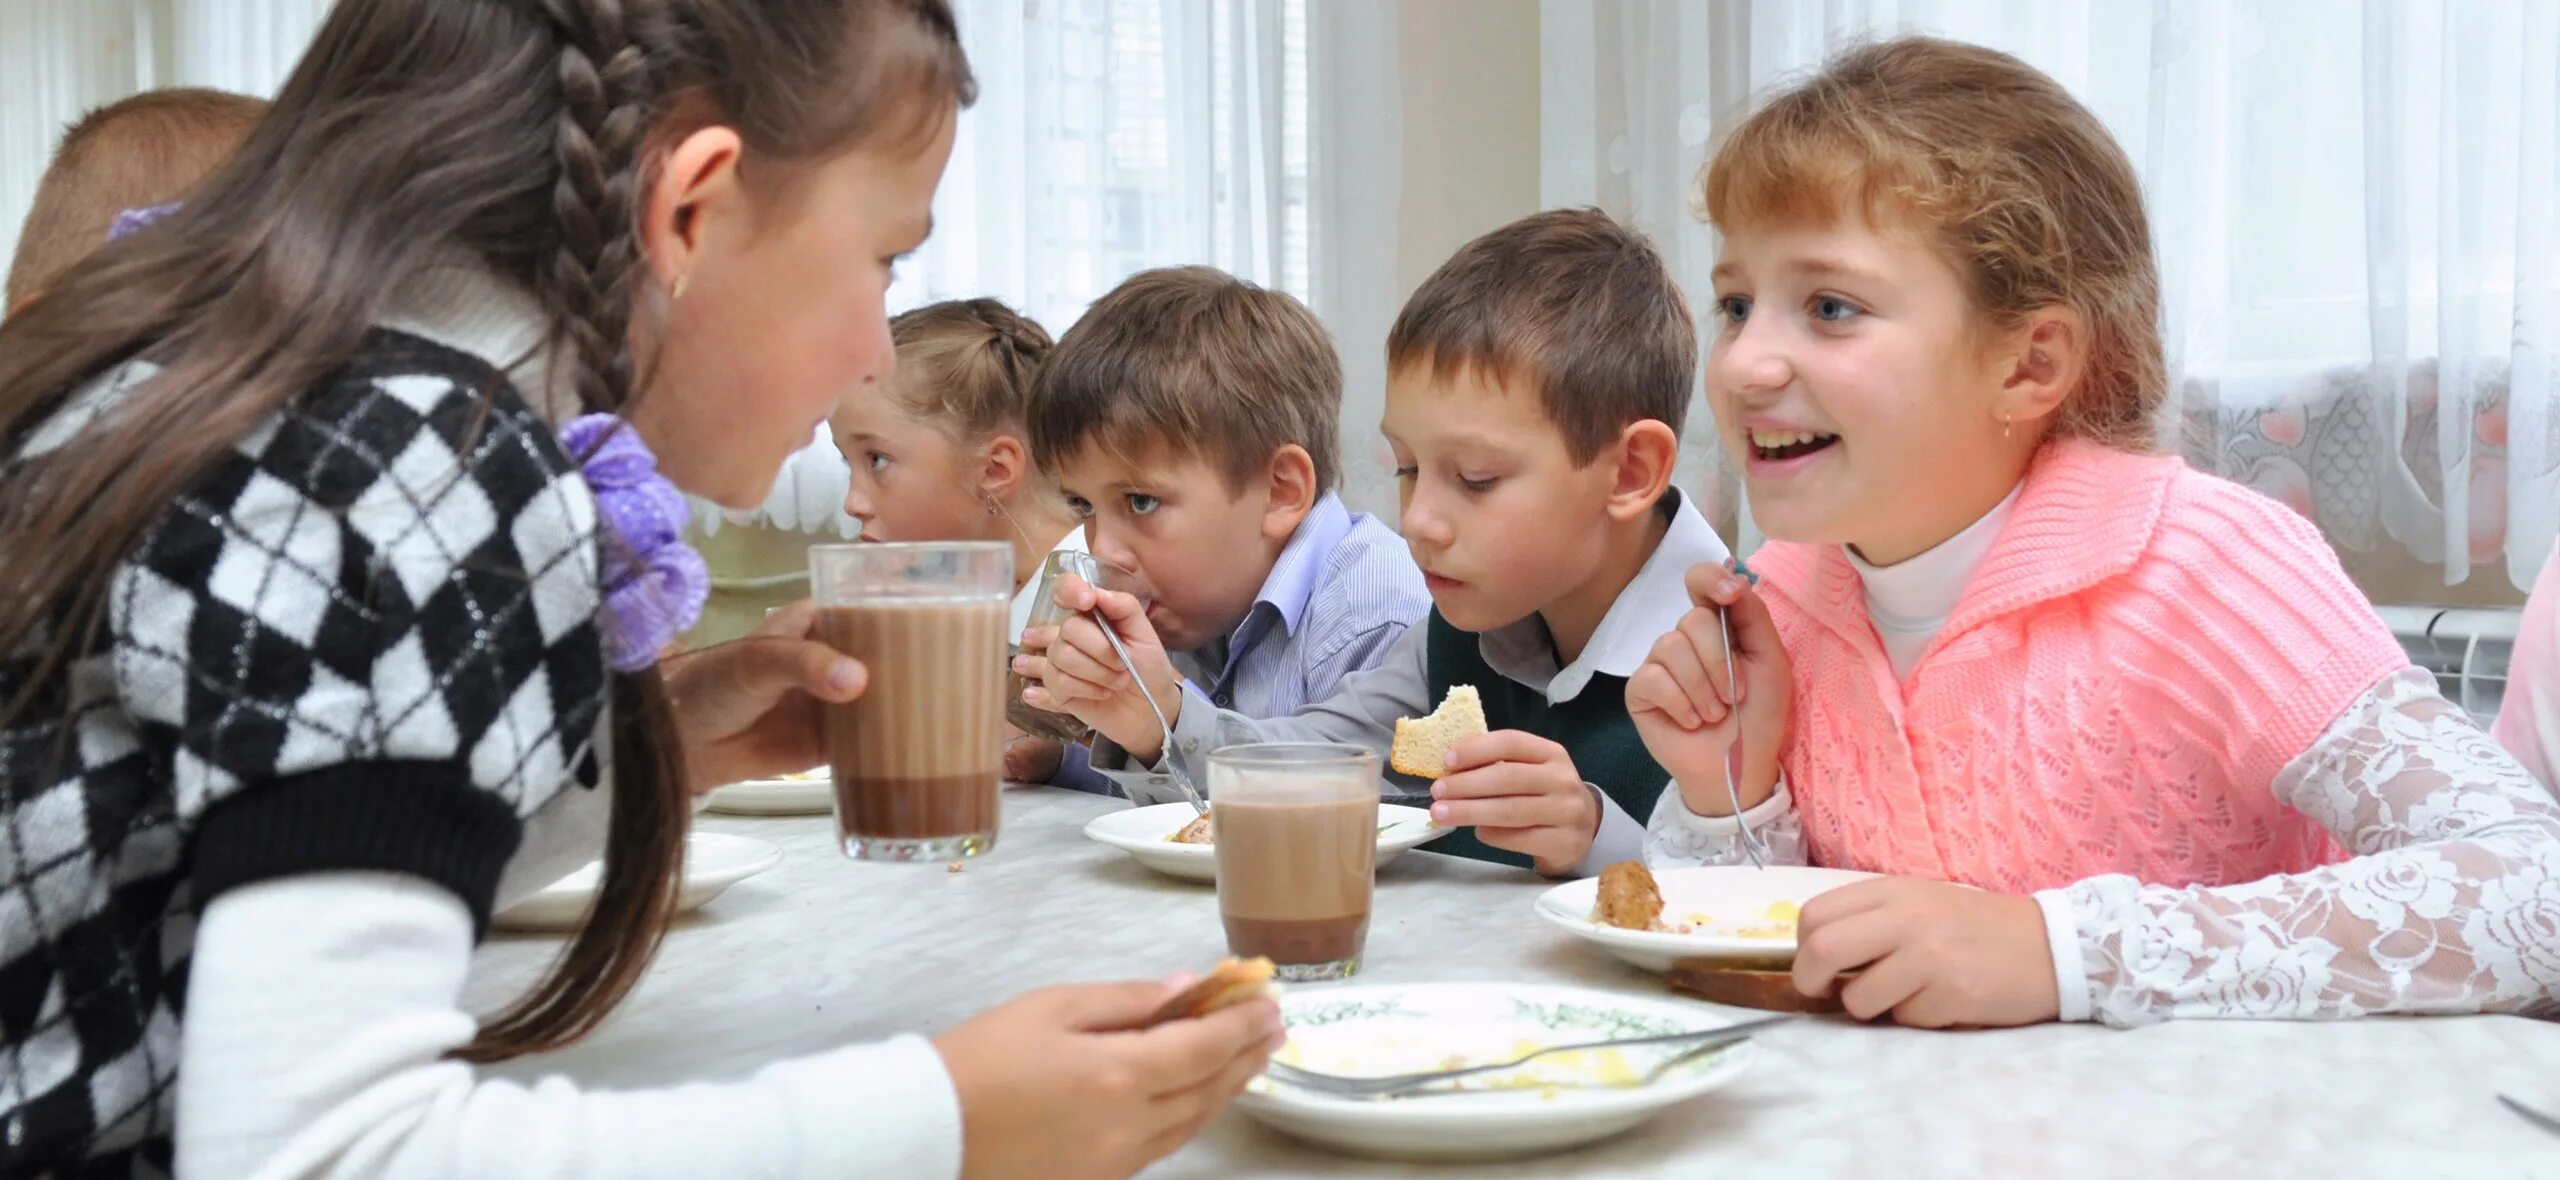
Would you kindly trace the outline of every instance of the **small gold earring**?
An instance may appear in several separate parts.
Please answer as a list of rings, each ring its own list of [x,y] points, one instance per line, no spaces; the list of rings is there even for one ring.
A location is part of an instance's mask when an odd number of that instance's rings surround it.
[[[1999,416],[2003,426],[2002,437],[2005,441],[2012,436],[2013,422],[2011,415],[2004,410]]]
[[[672,300],[681,300],[686,292],[690,275],[688,271],[678,273],[671,286],[670,295]]]

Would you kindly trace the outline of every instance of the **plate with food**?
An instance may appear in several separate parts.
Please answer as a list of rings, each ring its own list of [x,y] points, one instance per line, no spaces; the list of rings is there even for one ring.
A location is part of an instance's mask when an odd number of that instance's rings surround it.
[[[1126,851],[1145,866],[1178,878],[1207,882],[1215,881],[1215,856],[1209,817],[1195,811],[1187,802],[1174,802],[1107,813],[1092,820],[1083,830],[1089,839]],[[1379,808],[1376,863],[1382,866],[1404,851],[1441,837],[1449,830],[1433,826],[1426,809],[1382,802]]]
[[[1757,1051],[1747,1040],[1705,1047],[1633,1046],[1550,1054],[1512,1069],[1474,1075],[1419,1093],[1387,1099],[1336,1096],[1259,1077],[1238,1100],[1238,1109],[1282,1132],[1356,1154],[1406,1159],[1485,1160],[1558,1150],[1612,1136],[1731,1082],[1749,1066]],[[1327,986],[1280,997],[1289,1039],[1273,1059],[1299,1068],[1346,1076],[1381,1076],[1509,1061],[1539,1049],[1602,1040],[1675,1034],[1725,1026],[1734,1022],[1695,1003],[1565,986],[1493,983]]]
[[[766,841],[723,833],[694,832],[687,835],[678,913],[699,909],[738,882],[772,868],[783,859],[782,849]],[[493,925],[505,929],[555,931],[573,930],[583,921],[600,887],[603,865],[598,860],[529,895],[494,916]]]
[[[732,814],[759,815],[795,815],[828,813],[832,806],[832,777],[829,767],[821,767],[773,778],[742,781],[716,788],[705,805],[708,810]]]
[[[1539,916],[1637,966],[1665,973],[1681,960],[1721,960],[1739,966],[1778,968],[1792,963],[1796,948],[1796,923],[1801,907],[1814,896],[1876,874],[1805,866],[1715,866],[1651,871],[1631,860],[1609,868],[1599,876],[1566,883],[1542,893],[1534,904]]]

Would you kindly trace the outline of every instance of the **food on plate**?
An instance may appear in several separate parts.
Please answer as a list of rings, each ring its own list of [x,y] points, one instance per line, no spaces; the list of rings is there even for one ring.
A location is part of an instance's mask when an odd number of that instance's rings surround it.
[[[1161,1005],[1144,1024],[1150,1026],[1178,1019],[1196,1019],[1228,1007],[1273,994],[1272,980],[1276,967],[1270,958],[1258,956],[1250,959],[1224,958],[1205,976]]]
[[[1422,719],[1398,718],[1390,758],[1392,768],[1400,773],[1433,780],[1446,776],[1449,751],[1460,741],[1489,732],[1478,689],[1470,685],[1452,685],[1438,709]]]
[[[1181,844],[1209,845],[1213,843],[1212,814],[1203,811],[1178,831],[1165,838],[1167,842]]]
[[[1724,937],[1781,941],[1791,940],[1796,936],[1801,907],[1793,901],[1781,900],[1767,904],[1760,912],[1757,921],[1743,925],[1718,927],[1714,918],[1706,913],[1688,913],[1682,922],[1666,923],[1658,928],[1680,933],[1709,933]]]
[[[1655,879],[1641,861],[1628,861],[1609,866],[1600,876],[1590,920],[1600,924],[1624,929],[1689,934],[1711,934],[1719,937],[1789,941],[1796,936],[1801,907],[1796,901],[1782,900],[1769,903],[1745,924],[1719,926],[1714,916],[1696,911],[1681,915],[1681,920],[1671,920],[1664,912],[1664,902]]]
[[[1638,859],[1612,864],[1604,869],[1598,882],[1592,920],[1605,925],[1634,930],[1657,930],[1662,928],[1661,917],[1664,903],[1655,880],[1645,865]]]
[[[1539,1057],[1515,1069],[1491,1072],[1437,1083],[1428,1093],[1534,1091],[1550,1101],[1563,1089],[1636,1088],[1646,1085],[1657,1061],[1650,1056],[1615,1048],[1557,1053]],[[1333,1045],[1334,1051],[1309,1052],[1295,1039],[1274,1053],[1274,1061],[1317,1072],[1356,1077],[1398,1073],[1465,1069],[1514,1061],[1544,1051],[1549,1043],[1522,1038],[1482,1052],[1449,1054],[1430,1060],[1406,1060],[1389,1053],[1384,1061],[1370,1051]]]

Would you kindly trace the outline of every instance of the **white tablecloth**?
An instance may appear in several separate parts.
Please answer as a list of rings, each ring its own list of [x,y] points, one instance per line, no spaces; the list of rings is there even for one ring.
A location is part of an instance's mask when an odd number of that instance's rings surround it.
[[[2340,1024],[2185,1022],[2132,1031],[2056,1026],[1994,1032],[1937,1033],[1823,1020],[1777,1030],[1746,1077],[1623,1137],[1578,1152],[1497,1167],[1426,1168],[1348,1159],[1286,1139],[1232,1111],[1147,1176],[1179,1180],[1251,1176],[1679,1177],[1733,1175],[1927,1177],[2560,1176],[2560,1142],[2496,1106],[2501,1090],[2560,1111],[2560,1026],[2507,1017],[2367,1020]],[[560,1072],[589,1084],[631,1087],[735,1077],[781,1057],[904,1031],[936,1032],[1022,991],[1052,983],[1152,976],[1204,968],[1224,951],[1212,888],[1164,878],[1081,836],[1083,822],[1120,801],[1044,788],[1008,788],[999,848],[964,871],[847,862],[834,848],[828,818],[699,817],[703,829],[756,836],[784,847],[785,862],[681,920],[635,994],[591,1039],[567,1051],[500,1067],[519,1079]],[[1513,870],[1416,852],[1381,870],[1364,980],[1535,980],[1661,994],[1661,984],[1534,918],[1528,907],[1544,883]],[[499,935],[478,953],[469,993],[476,1010],[491,1011],[522,988],[559,948],[557,937]]]

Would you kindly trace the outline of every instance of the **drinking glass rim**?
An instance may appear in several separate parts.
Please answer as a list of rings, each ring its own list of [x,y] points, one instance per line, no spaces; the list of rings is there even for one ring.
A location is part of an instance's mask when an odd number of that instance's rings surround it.
[[[1013,546],[1007,541],[927,541],[905,542],[857,542],[832,542],[809,545],[807,549],[812,552],[876,552],[929,550],[959,552],[1002,550],[1010,552]]]
[[[1042,557],[1040,565],[1044,571],[1053,566],[1063,566],[1087,561],[1097,567],[1110,570],[1134,579],[1136,575],[1133,570],[1084,550],[1061,550],[1053,550]]]
[[[1309,767],[1335,763],[1380,762],[1382,758],[1378,751],[1366,746],[1344,743],[1308,742],[1258,742],[1234,744],[1213,749],[1208,756],[1211,762],[1234,765]]]

